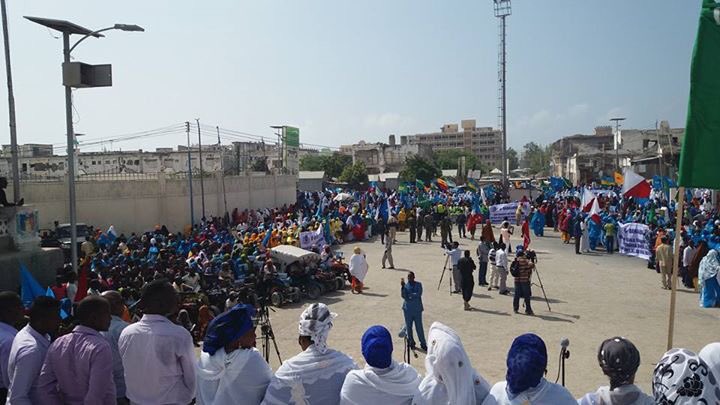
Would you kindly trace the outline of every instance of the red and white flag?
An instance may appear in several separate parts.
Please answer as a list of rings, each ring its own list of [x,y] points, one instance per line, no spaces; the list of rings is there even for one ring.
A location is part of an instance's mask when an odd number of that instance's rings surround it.
[[[596,199],[596,196],[587,188],[585,188],[584,191],[582,199],[582,211],[585,212],[590,212],[592,207],[593,201],[597,200]]]
[[[600,211],[600,207],[597,198],[594,198],[592,202],[590,212],[590,218],[599,225],[601,222]]]
[[[622,194],[627,197],[644,198],[648,198],[651,193],[651,186],[644,178],[628,168],[624,173],[624,180]]]

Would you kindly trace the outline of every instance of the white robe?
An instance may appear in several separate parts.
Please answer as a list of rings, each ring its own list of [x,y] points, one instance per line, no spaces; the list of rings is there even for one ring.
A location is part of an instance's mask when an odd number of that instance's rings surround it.
[[[613,390],[606,386],[601,387],[594,393],[589,393],[577,401],[579,405],[655,405],[655,400],[650,396],[642,392],[640,388],[632,384],[619,387]]]
[[[202,352],[198,361],[197,379],[197,404],[202,405],[245,404],[250,405],[257,405],[262,401],[267,387],[272,377],[272,371],[257,349],[238,349],[227,355],[222,347],[212,356],[207,353]]]
[[[363,254],[353,254],[350,259],[349,268],[350,274],[357,278],[363,284],[368,271],[368,264],[366,259]]]
[[[703,348],[699,353],[698,356],[707,363],[709,367],[713,372],[716,378],[720,378],[720,358],[720,343],[710,343]],[[718,281],[720,281],[720,273],[718,273]]]
[[[420,378],[416,370],[410,365],[393,361],[390,367],[383,370],[366,365],[364,369],[350,371],[346,377],[341,392],[340,405],[411,405],[413,398],[419,391]]]
[[[538,386],[527,390],[515,396],[511,400],[506,388],[506,381],[499,382],[492,387],[489,394],[482,405],[514,405],[533,404],[542,405],[546,404],[559,405],[577,405],[575,398],[563,387],[557,384],[551,383],[543,378]]]
[[[474,369],[458,335],[454,330],[439,322],[434,322],[429,329],[428,340],[430,346],[425,360],[426,376],[420,384],[419,392],[413,400],[413,405],[431,405],[480,404],[489,394],[489,385]]]
[[[358,368],[356,363],[348,356],[343,353],[330,349],[323,355],[311,344],[306,350],[287,360],[278,368],[267,389],[262,405],[314,405],[337,404],[340,398],[340,393],[343,383],[348,372]]]

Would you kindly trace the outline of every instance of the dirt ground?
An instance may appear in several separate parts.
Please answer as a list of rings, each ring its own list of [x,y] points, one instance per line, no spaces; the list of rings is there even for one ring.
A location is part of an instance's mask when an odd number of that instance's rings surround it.
[[[364,295],[353,295],[347,290],[332,293],[319,298],[338,314],[329,338],[330,346],[351,355],[360,365],[364,365],[359,340],[369,326],[380,324],[386,326],[395,337],[395,360],[403,359],[403,340],[396,336],[403,324],[399,281],[411,269],[424,287],[424,324],[426,333],[433,321],[441,321],[458,331],[474,367],[492,384],[504,378],[506,353],[514,337],[530,331],[541,336],[547,344],[549,360],[546,377],[552,381],[556,379],[561,338],[569,337],[571,355],[566,364],[566,386],[577,397],[608,383],[597,364],[597,348],[604,338],[620,335],[632,340],[640,350],[642,362],[635,381],[649,393],[654,365],[666,349],[670,292],[662,289],[660,275],[646,268],[645,260],[602,252],[574,255],[574,245],[563,245],[558,234],[549,231],[544,238],[533,238],[531,246],[538,254],[538,267],[551,309],[549,310],[539,287],[533,286],[533,306],[536,316],[515,315],[512,310],[512,296],[503,296],[476,286],[471,304],[475,310],[464,312],[461,296],[449,293],[448,271],[438,291],[438,284],[445,260],[439,242],[410,244],[408,233],[399,233],[393,250],[396,270],[382,270],[380,265],[383,249],[379,241],[340,246],[348,259],[354,246],[360,245],[367,254],[370,265]],[[707,343],[720,340],[720,309],[700,309],[697,293],[680,288],[677,293],[677,307],[674,346],[698,351]],[[277,309],[270,315],[282,359],[291,357],[300,351],[297,341],[297,320],[307,302]],[[461,247],[474,253],[478,242],[460,238]],[[418,351],[419,357],[410,363],[424,375],[424,355]],[[275,370],[278,365],[277,356],[272,355],[271,365]]]

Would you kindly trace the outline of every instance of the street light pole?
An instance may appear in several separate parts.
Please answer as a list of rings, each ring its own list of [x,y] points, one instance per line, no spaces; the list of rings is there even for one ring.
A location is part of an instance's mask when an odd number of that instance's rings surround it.
[[[3,32],[8,94],[9,123],[11,143],[11,161],[13,181],[13,202],[17,203],[20,198],[20,189],[18,151],[15,106],[10,57],[9,38],[6,7],[6,0],[0,0],[0,5],[2,16],[2,25]]]
[[[66,125],[67,147],[67,163],[68,169],[67,173],[68,179],[69,211],[71,230],[71,256],[73,271],[77,274],[78,257],[77,252],[77,224],[76,201],[75,178],[75,147],[74,142],[75,138],[72,117],[72,89],[69,85],[65,85],[65,107]],[[70,33],[66,31],[63,34],[63,49],[64,63],[70,63]]]
[[[201,221],[206,221],[205,206],[204,181],[203,178],[204,176],[203,169],[202,151],[201,132],[199,119],[196,119],[198,132],[199,164],[200,175],[201,197],[201,206],[202,216]]]
[[[620,126],[620,122],[625,120],[627,118],[612,118],[609,120],[615,122],[616,129],[614,139],[614,144],[616,152],[616,169],[619,174],[621,171],[619,158],[620,140],[620,134],[619,130]]]
[[[72,82],[65,82],[65,66],[70,63],[71,52],[82,42],[89,37],[99,38],[104,36],[100,33],[115,29],[125,31],[145,31],[142,27],[136,25],[118,24],[99,30],[91,30],[65,20],[61,20],[24,16],[28,20],[63,33],[63,85],[65,89],[66,126],[67,152],[69,211],[71,230],[71,256],[73,272],[77,273],[78,267],[77,244],[77,224],[75,178],[75,137],[72,119]],[[111,85],[109,80],[92,82],[92,78],[84,87],[95,87]],[[70,46],[70,37],[73,33],[82,36],[74,45]]]

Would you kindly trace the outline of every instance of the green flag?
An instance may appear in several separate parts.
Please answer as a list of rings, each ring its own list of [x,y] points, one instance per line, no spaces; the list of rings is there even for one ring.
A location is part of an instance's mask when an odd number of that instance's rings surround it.
[[[720,142],[720,70],[720,4],[712,0],[703,0],[698,30],[691,67],[691,82],[687,121],[680,162],[679,185],[684,186],[720,189],[720,160],[717,153],[717,146]]]

